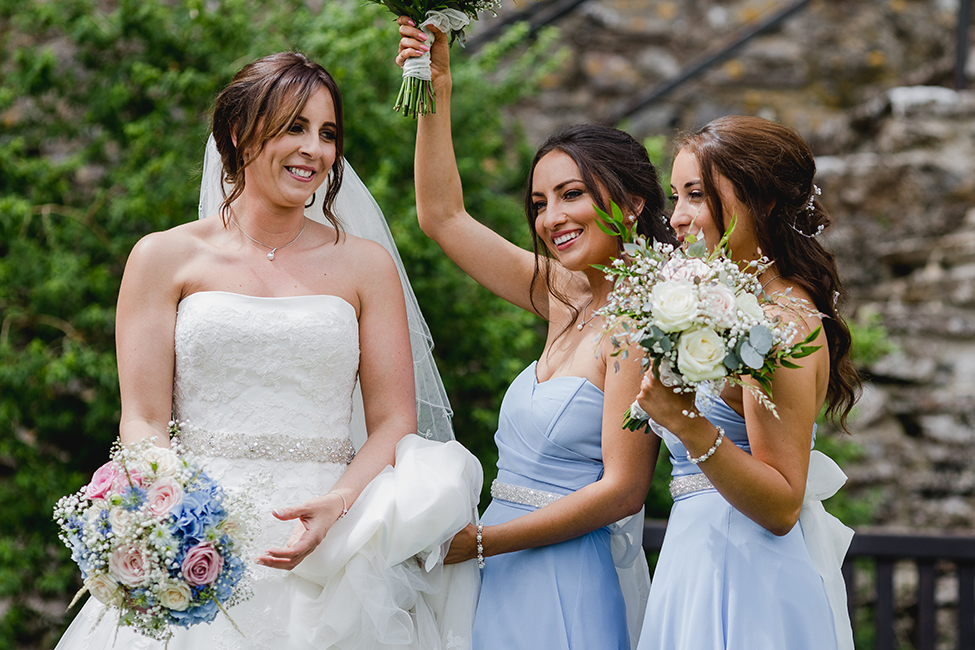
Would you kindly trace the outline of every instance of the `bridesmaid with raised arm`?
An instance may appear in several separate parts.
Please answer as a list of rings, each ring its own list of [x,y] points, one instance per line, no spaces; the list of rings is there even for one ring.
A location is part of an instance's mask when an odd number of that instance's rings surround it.
[[[492,500],[479,527],[469,526],[452,540],[447,563],[477,558],[482,567],[482,587],[474,622],[474,650],[628,650],[636,644],[649,577],[642,545],[643,508],[660,442],[653,436],[634,436],[620,428],[624,412],[638,392],[642,373],[637,355],[613,358],[611,341],[599,336],[602,320],[595,312],[606,303],[612,285],[594,265],[609,265],[621,251],[622,242],[597,227],[595,206],[607,211],[616,202],[641,233],[659,240],[674,241],[663,216],[664,195],[644,146],[625,133],[599,124],[571,127],[553,135],[537,153],[529,172],[525,206],[534,252],[518,248],[467,214],[452,145],[449,54],[445,38],[437,38],[432,48],[433,83],[438,112],[418,119],[415,172],[419,225],[453,261],[488,290],[548,321],[548,333],[542,356],[515,378],[502,402],[498,428],[498,477],[492,488]],[[399,64],[427,49],[425,36],[406,18],[401,18]]]
[[[762,118],[734,116],[718,118],[680,141],[672,172],[673,213],[670,221],[681,241],[690,234],[701,236],[712,250],[735,218],[730,238],[731,258],[746,263],[764,255],[773,262],[758,278],[773,301],[770,312],[796,324],[800,338],[821,327],[816,343],[821,349],[800,361],[801,368],[777,368],[771,390],[778,417],[739,386],[727,384],[716,401],[675,393],[647,373],[638,401],[667,443],[673,465],[671,492],[675,500],[656,570],[639,646],[641,650],[853,650],[853,640],[840,568],[853,533],[824,511],[819,501],[833,494],[846,479],[834,462],[812,448],[816,420],[823,409],[843,424],[856,399],[859,381],[849,355],[852,336],[836,308],[841,288],[835,261],[816,237],[830,222],[814,182],[815,160],[809,148],[796,132]],[[686,417],[700,408],[705,417]]]

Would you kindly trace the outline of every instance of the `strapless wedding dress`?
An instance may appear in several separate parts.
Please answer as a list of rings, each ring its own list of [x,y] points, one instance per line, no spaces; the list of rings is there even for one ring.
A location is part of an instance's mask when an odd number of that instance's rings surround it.
[[[227,610],[239,630],[221,613],[212,623],[178,630],[169,643],[170,650],[467,649],[480,582],[475,561],[444,567],[441,561],[445,546],[456,532],[474,519],[483,474],[477,460],[457,442],[433,442],[410,434],[397,445],[395,467],[387,467],[365,489],[344,518],[334,524],[322,544],[291,573],[251,564],[254,597]],[[295,524],[272,517],[273,508],[295,505],[329,490],[355,454],[349,427],[360,352],[355,308],[339,297],[323,295],[280,298],[266,298],[211,291],[192,294],[179,304],[175,335],[174,413],[184,425],[183,444],[228,491],[247,490],[259,517],[256,540],[247,560],[269,548],[285,544]],[[117,614],[90,598],[57,647],[66,650],[121,648],[161,650],[164,645],[117,626]]]

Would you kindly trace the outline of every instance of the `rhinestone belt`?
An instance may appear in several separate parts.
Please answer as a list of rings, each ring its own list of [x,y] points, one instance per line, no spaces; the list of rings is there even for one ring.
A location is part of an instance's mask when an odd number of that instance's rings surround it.
[[[286,462],[320,462],[344,464],[350,463],[355,454],[354,446],[349,438],[303,438],[275,435],[242,436],[233,433],[205,431],[191,426],[182,431],[181,436],[187,449],[206,456],[268,460]]]
[[[491,487],[491,497],[519,504],[540,508],[550,504],[561,498],[563,495],[555,493],[519,486],[504,483],[494,480]]]
[[[707,476],[702,473],[697,473],[688,475],[676,477],[672,479],[669,485],[671,496],[675,499],[680,496],[695,492],[714,488]]]

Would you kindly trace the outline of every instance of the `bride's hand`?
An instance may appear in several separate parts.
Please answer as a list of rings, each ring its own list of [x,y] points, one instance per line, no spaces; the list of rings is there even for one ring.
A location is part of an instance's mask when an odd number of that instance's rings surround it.
[[[451,541],[448,551],[444,559],[444,564],[454,564],[470,560],[477,557],[476,528],[473,524],[468,524],[465,528],[458,532]]]
[[[435,27],[430,28],[436,37],[432,50],[427,42],[428,38],[415,24],[411,19],[405,16],[400,16],[397,20],[400,36],[399,51],[395,62],[402,68],[407,59],[419,57],[425,52],[431,52],[431,68],[432,82],[436,83],[441,78],[449,79],[450,74],[449,63],[449,38]]]
[[[257,564],[283,570],[290,570],[294,568],[321,543],[329,529],[342,514],[344,503],[340,500],[324,495],[309,500],[295,507],[283,508],[272,513],[277,518],[284,521],[297,519],[296,526],[285,548],[271,548],[256,559]],[[339,496],[336,492],[331,496]]]

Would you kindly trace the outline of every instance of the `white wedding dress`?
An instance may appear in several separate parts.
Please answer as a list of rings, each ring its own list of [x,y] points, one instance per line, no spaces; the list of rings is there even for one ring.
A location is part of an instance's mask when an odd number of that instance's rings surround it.
[[[167,646],[171,650],[468,649],[480,577],[474,561],[443,567],[442,552],[455,532],[474,520],[482,477],[479,462],[457,442],[435,442],[410,434],[397,445],[395,466],[384,469],[329,532],[321,545],[290,573],[252,564],[254,597],[228,610],[239,632],[222,613],[211,623],[178,630]],[[325,295],[273,298],[207,291],[190,295],[179,304],[176,328],[174,406],[177,418],[186,424],[183,444],[227,490],[246,490],[254,497],[260,518],[254,554],[286,543],[295,523],[278,521],[269,513],[273,508],[297,504],[326,492],[344,471],[354,452],[349,425],[359,356],[357,320],[353,307],[341,298]],[[163,648],[163,644],[117,626],[117,614],[90,598],[57,647],[62,650]]]

